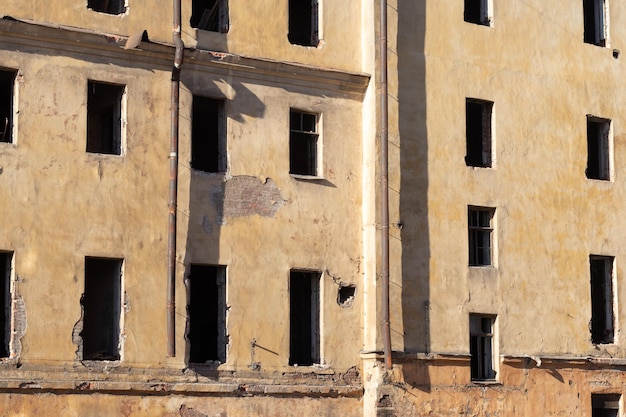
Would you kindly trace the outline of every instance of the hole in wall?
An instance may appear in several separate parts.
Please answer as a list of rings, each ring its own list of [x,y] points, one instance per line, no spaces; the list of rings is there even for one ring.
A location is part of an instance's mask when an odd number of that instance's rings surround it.
[[[341,307],[345,308],[349,307],[353,304],[355,296],[356,291],[356,287],[353,285],[346,285],[340,287],[338,291],[337,302]]]

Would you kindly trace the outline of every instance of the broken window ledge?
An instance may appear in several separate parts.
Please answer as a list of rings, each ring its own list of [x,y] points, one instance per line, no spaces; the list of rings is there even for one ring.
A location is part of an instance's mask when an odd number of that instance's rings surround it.
[[[313,373],[323,375],[330,375],[335,373],[335,371],[331,369],[329,365],[323,364],[316,364],[303,366],[295,364],[297,365],[290,365],[290,367],[294,372],[301,373]]]
[[[119,367],[121,364],[121,360],[82,360],[81,363],[89,370],[106,372],[108,370]]]
[[[19,363],[19,358],[16,356],[12,356],[10,357],[4,357],[0,358],[0,370],[5,369],[16,368]]]
[[[203,362],[204,363],[191,362],[188,364],[188,368],[194,370],[216,370],[223,364],[221,361],[217,360],[209,360],[211,361]]]
[[[207,171],[200,169],[191,167],[191,163],[190,165],[190,168],[192,172],[202,174],[221,175],[225,175],[226,173],[226,171]]]

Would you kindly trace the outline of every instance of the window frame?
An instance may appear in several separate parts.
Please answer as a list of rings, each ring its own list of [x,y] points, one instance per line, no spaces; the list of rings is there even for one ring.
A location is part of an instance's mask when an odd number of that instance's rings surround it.
[[[125,262],[124,258],[118,258],[95,256],[84,256],[84,291],[80,301],[83,313],[80,350],[81,360],[92,362],[99,362],[103,361],[116,363],[122,361],[122,354],[124,319],[123,315],[124,295],[124,284],[123,279]],[[102,320],[92,320],[92,317],[103,317],[107,311],[106,304],[106,295],[99,294],[95,296],[104,298],[93,301],[92,291],[93,285],[88,283],[89,262],[106,262],[113,273],[111,286],[113,291],[112,306],[112,324],[110,329],[102,324]],[[96,335],[102,336],[103,334],[113,338],[112,342],[106,343],[105,353],[102,353],[102,337],[96,343],[92,337]],[[101,304],[102,310],[98,309],[92,304]],[[99,273],[103,273],[101,266],[97,268]],[[92,350],[92,346],[98,346],[99,350]],[[89,281],[101,281],[92,278]],[[92,269],[97,265],[91,265]],[[103,284],[99,283],[98,288]],[[95,322],[100,322],[96,326]]]
[[[13,314],[14,275],[15,277],[14,262],[15,255],[13,251],[8,251],[0,250],[0,257],[4,258],[0,261],[4,266],[4,270],[0,271],[3,280],[0,284],[3,286],[4,296],[2,300],[2,306],[4,314],[2,338],[2,344],[0,347],[0,358],[14,358],[13,337],[13,329],[14,325]]]
[[[217,366],[226,362],[229,339],[227,325],[227,315],[228,311],[227,302],[227,266],[223,265],[209,264],[199,264],[195,263],[189,265],[189,271],[186,278],[187,292],[187,303],[186,307],[187,313],[187,326],[185,334],[189,346],[188,357],[189,364],[195,366],[202,365]],[[197,293],[194,292],[193,281],[194,267],[198,273],[202,273],[201,269],[214,269],[210,273],[214,274],[215,281],[212,283],[215,288],[215,293],[210,295],[212,303],[205,304],[215,306],[215,316],[210,319],[215,319],[216,333],[215,340],[212,340],[211,350],[215,351],[213,357],[205,352],[196,353],[198,344],[194,345],[194,331],[193,324],[202,321],[194,319],[194,312],[197,308],[193,302]],[[199,293],[207,294],[201,290],[205,290],[208,288],[203,285],[199,291]],[[202,361],[197,361],[198,356],[204,356]],[[201,279],[206,280],[206,275],[203,275]]]
[[[87,84],[86,145],[86,153],[91,154],[118,156],[124,156],[125,152],[126,132],[127,96],[127,87],[126,85],[89,79]],[[111,129],[111,137],[106,139],[102,133],[94,135],[94,121],[105,112],[94,110],[94,106],[100,105],[100,103],[94,103],[95,97],[91,97],[96,95],[95,90],[98,85],[101,88],[111,88],[112,90],[103,94],[109,94],[116,88],[115,95],[112,124],[109,126]]]
[[[584,43],[602,47],[609,47],[609,7],[608,0],[583,0],[583,24],[584,28],[583,33],[583,37]]]
[[[495,103],[492,101],[467,97],[465,103],[465,123],[466,151],[465,162],[468,167],[481,168],[493,168],[495,163],[494,149],[495,140],[494,111]],[[478,108],[480,108],[480,121],[476,115]],[[478,135],[476,126],[480,123],[480,135]]]
[[[323,364],[322,339],[322,322],[323,318],[322,309],[322,272],[318,270],[292,268],[289,274],[289,366],[308,366],[319,365]],[[297,322],[293,321],[295,311],[301,311],[307,306],[306,301],[295,295],[296,287],[295,282],[307,279],[310,285],[308,294],[309,300],[308,316],[303,317]],[[307,291],[306,285],[301,285],[297,291]],[[308,348],[303,346],[302,339],[309,344]],[[301,327],[305,327],[305,333],[298,331]]]
[[[614,256],[590,255],[589,258],[590,272],[591,306],[591,316],[590,325],[591,341],[594,345],[615,344],[617,339],[615,339],[618,319],[617,310],[616,272]],[[597,269],[601,265],[602,271],[594,271],[594,263]]]
[[[497,363],[498,352],[496,328],[497,319],[497,315],[474,313],[470,313],[469,317],[470,353],[470,374],[472,382],[493,382],[497,381],[498,371],[498,361]],[[488,322],[489,326],[488,332],[483,329],[483,325]],[[479,321],[478,327],[476,322]]]
[[[220,33],[228,33],[230,28],[229,9],[228,0],[215,0],[212,9],[202,8],[205,7],[200,4],[204,0],[192,0],[192,13],[190,17],[189,23],[192,28],[209,32]],[[196,18],[196,10],[201,10],[204,10],[200,18]],[[216,13],[216,17],[211,17],[212,13]],[[207,10],[210,13],[207,15]]]
[[[120,15],[125,14],[128,8],[127,0],[119,0],[119,10],[120,11],[116,12],[109,7],[109,0],[103,1],[105,0],[87,0],[87,8],[95,12],[102,13],[119,16]]]
[[[585,173],[586,177],[591,180],[612,181],[614,168],[613,159],[613,123],[611,119],[603,118],[587,114],[586,121],[587,163]]]
[[[618,393],[591,393],[591,399],[592,417],[622,417],[622,395]]]
[[[0,68],[1,78],[6,77],[6,85],[10,85],[10,88],[3,100],[6,100],[7,113],[5,119],[4,128],[0,127],[0,143],[13,144],[15,143],[16,131],[16,124],[18,112],[17,111],[17,82],[18,70],[5,68]],[[0,79],[1,85],[5,83]]]
[[[468,221],[467,225],[468,235],[468,265],[471,267],[495,267],[495,241],[494,237],[496,209],[490,207],[468,206]],[[482,213],[487,213],[489,217],[489,224],[484,226],[481,216]],[[489,246],[484,246],[485,235],[487,235]],[[475,216],[478,224],[473,224],[472,219]],[[485,252],[489,255],[489,260],[485,260]]]
[[[310,47],[318,47],[321,40],[321,0],[310,0],[310,13],[303,12],[299,9],[295,10],[295,3],[301,3],[301,0],[288,0],[288,39],[291,45]],[[300,20],[309,20],[310,26],[305,33],[297,33],[296,29],[301,27]]]
[[[289,173],[292,177],[302,179],[322,179],[322,154],[321,113],[317,113],[294,108],[290,108],[289,115]],[[304,123],[304,116],[312,117],[316,118],[313,124],[315,130],[305,130]],[[300,125],[295,129],[292,123],[295,115],[299,115],[300,121]],[[303,140],[307,140],[306,144],[302,145],[297,142]]]
[[[493,0],[464,0],[464,21],[470,23],[482,26],[493,27]]]
[[[201,172],[222,174],[228,172],[228,147],[227,128],[226,99],[222,98],[218,98],[194,94],[192,98],[191,115],[190,166],[193,170]],[[197,131],[199,127],[208,117],[215,117],[215,132],[208,132],[211,136],[215,135],[213,139],[209,138],[202,139],[202,145],[198,140],[201,133]],[[201,101],[210,102],[209,106],[215,106],[215,114],[214,116],[208,111],[202,112],[197,108]],[[203,158],[199,158],[198,154],[204,151],[212,154]]]

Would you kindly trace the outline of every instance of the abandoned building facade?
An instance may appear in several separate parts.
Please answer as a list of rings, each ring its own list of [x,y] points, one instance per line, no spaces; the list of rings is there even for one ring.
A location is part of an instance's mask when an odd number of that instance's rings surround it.
[[[0,189],[3,196],[0,223],[0,341],[0,415],[127,416],[542,416],[623,416],[626,379],[624,264],[626,219],[619,203],[626,198],[624,128],[626,67],[620,51],[626,49],[626,5],[613,0],[344,0],[174,0],[172,5],[152,0],[4,0],[0,6]]]

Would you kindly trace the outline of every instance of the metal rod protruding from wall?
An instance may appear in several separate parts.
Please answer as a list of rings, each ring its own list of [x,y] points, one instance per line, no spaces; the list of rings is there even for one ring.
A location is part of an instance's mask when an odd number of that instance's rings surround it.
[[[167,351],[168,357],[175,357],[176,352],[175,345],[175,290],[176,274],[177,198],[178,164],[179,120],[179,107],[180,73],[182,65],[184,52],[184,44],[181,37],[181,0],[173,0],[173,40],[175,48],[175,53],[172,71],[171,96],[171,128],[169,160],[170,164],[170,174],[168,207],[169,211],[168,228],[168,265],[166,310],[167,308]]]

